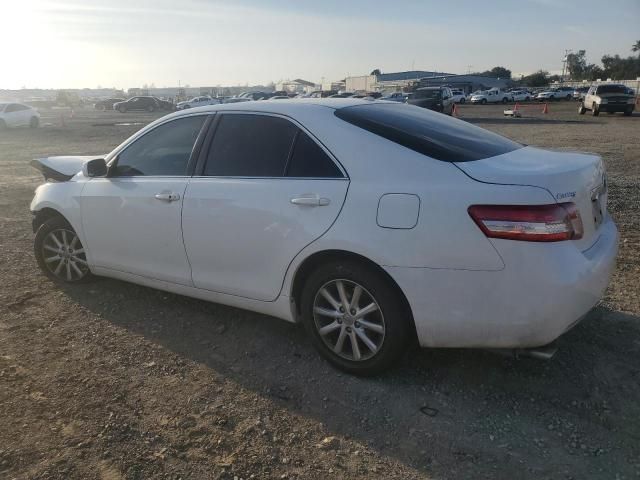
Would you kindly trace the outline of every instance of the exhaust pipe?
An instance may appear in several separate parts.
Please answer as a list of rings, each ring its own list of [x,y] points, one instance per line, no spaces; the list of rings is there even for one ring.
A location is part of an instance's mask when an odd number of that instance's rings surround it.
[[[540,360],[550,360],[554,356],[558,349],[556,343],[552,343],[544,346],[530,348],[518,349],[488,349],[489,352],[495,353],[504,356],[511,356],[515,358],[525,357],[534,358]]]

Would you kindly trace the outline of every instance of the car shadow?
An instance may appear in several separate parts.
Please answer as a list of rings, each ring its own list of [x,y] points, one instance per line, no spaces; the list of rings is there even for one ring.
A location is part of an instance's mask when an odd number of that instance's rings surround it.
[[[175,295],[106,278],[92,285],[65,287],[66,294],[78,304],[114,324],[216,371],[219,375],[276,402],[281,407],[323,423],[330,432],[362,442],[383,455],[394,457],[404,464],[439,478],[454,478],[451,468],[478,473],[474,478],[488,478],[497,471],[522,471],[524,479],[557,472],[558,465],[565,465],[576,478],[586,478],[598,460],[597,456],[582,457],[580,440],[574,441],[570,430],[577,425],[590,453],[592,445],[617,444],[621,463],[625,455],[630,456],[640,432],[640,403],[632,399],[640,398],[640,350],[637,327],[640,318],[599,307],[560,340],[560,350],[551,361],[505,357],[478,350],[452,349],[411,349],[397,368],[375,378],[359,378],[338,372],[321,359],[298,326],[262,315]]]

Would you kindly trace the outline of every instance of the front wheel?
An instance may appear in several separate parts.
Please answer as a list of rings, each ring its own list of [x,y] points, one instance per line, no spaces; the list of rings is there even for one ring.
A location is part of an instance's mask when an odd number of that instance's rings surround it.
[[[578,113],[581,115],[584,115],[586,111],[586,110],[583,103],[581,102],[579,105],[578,109]]]
[[[461,98],[459,101],[460,104],[464,104],[466,100],[465,98]]]
[[[83,245],[73,228],[61,217],[53,217],[44,222],[37,231],[34,242],[34,251],[39,267],[48,277],[58,282],[69,283],[80,283],[88,281],[93,277],[89,269]]]
[[[374,375],[390,367],[404,354],[409,338],[409,316],[399,294],[383,275],[370,267],[352,262],[337,262],[324,265],[316,270],[307,280],[302,294],[301,305],[303,323],[315,346],[323,357],[339,369],[358,375]]]
[[[530,97],[528,96],[523,99],[527,102],[531,101],[530,100]]]
[[[487,104],[487,100],[485,99],[483,99],[479,102],[483,105]]]
[[[592,116],[598,116],[600,112],[599,113],[599,108],[597,104],[595,103],[592,104],[592,108],[591,110]]]
[[[118,109],[119,112],[122,113],[126,113],[127,109],[125,106],[119,106]]]
[[[508,103],[509,99],[506,97],[505,96],[502,100],[503,105],[504,104]]]

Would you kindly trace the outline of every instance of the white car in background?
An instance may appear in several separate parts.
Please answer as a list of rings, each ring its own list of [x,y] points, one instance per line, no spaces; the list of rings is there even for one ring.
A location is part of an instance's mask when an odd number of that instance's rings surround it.
[[[509,101],[509,95],[508,93],[496,88],[494,88],[489,90],[480,92],[482,93],[473,94],[470,99],[471,103],[476,104],[499,103],[499,102],[506,103]]]
[[[200,97],[195,97],[187,101],[177,103],[176,108],[177,110],[181,110],[191,108],[200,107],[202,106],[219,104],[222,102],[218,99],[215,99],[210,96],[198,96]]]
[[[302,99],[298,101],[253,102],[174,112],[143,128],[104,157],[48,157],[32,162],[51,181],[37,187],[32,203],[35,255],[42,271],[57,282],[78,283],[98,274],[303,323],[316,347],[332,364],[354,374],[372,374],[387,368],[405,352],[413,337],[424,347],[525,348],[545,346],[576,324],[601,298],[615,263],[618,239],[617,228],[608,213],[604,163],[597,155],[543,150],[521,144],[458,119],[410,105],[354,99]]]
[[[452,98],[451,96],[452,102],[457,104],[466,102],[466,96],[464,92],[464,91],[457,89],[452,89],[451,91],[452,93]]]
[[[516,90],[509,92],[510,98],[510,100],[514,102],[529,101],[531,100],[531,95],[528,91],[524,90]]]
[[[378,100],[381,100],[392,101],[400,103],[406,103],[408,96],[406,93],[402,92],[392,92],[383,96]]]
[[[30,126],[32,128],[38,127],[40,122],[40,114],[35,108],[19,103],[0,103],[0,129],[8,127]]]

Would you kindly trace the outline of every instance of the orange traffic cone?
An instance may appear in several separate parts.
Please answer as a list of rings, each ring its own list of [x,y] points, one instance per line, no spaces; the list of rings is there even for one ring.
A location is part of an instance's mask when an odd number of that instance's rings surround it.
[[[513,110],[515,112],[517,112],[519,107],[519,104],[516,102],[514,107]]]
[[[542,111],[543,114],[547,114],[549,113],[548,110],[548,103],[546,103],[545,102],[544,107]]]

